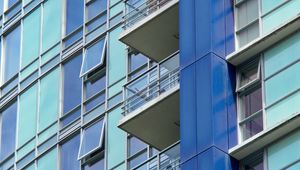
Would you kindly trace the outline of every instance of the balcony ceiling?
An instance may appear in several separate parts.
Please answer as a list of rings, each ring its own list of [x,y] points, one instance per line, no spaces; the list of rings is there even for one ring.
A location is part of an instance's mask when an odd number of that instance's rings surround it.
[[[178,32],[179,34],[178,25],[178,0],[173,0],[140,21],[136,23],[132,26],[123,31],[120,37],[120,41],[137,50],[147,56],[153,60],[158,62],[167,57],[179,49],[179,45]]]

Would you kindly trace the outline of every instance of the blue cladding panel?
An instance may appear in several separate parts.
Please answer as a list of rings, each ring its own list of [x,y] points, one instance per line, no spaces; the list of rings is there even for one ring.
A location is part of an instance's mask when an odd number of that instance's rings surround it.
[[[231,64],[227,64],[228,71],[228,75],[229,79],[227,79],[227,99],[228,125],[228,135],[229,141],[228,139],[229,144],[229,148],[233,147],[238,144],[237,135],[237,118],[236,99],[236,95],[235,91],[236,87],[236,72],[235,68]]]
[[[225,36],[226,46],[225,51],[226,49],[226,55],[227,55],[233,52],[235,48],[234,43],[235,45],[234,32],[234,22],[233,3],[235,1],[229,0],[225,0],[224,7],[224,14],[226,18],[225,21]]]
[[[192,0],[182,0],[180,1],[179,2],[179,13],[180,13],[179,17],[180,23],[179,25],[180,39],[179,43],[180,47],[180,64],[181,68],[183,68],[188,65],[194,62],[196,57],[195,50],[195,37],[196,37],[195,33],[194,20],[195,22],[194,13],[195,2]]]
[[[195,83],[195,65],[190,65],[192,66],[187,67],[183,70],[181,70],[180,89],[180,99],[181,97],[180,104],[180,124],[183,125],[180,129],[181,143],[181,161],[185,161],[190,158],[196,154],[196,140],[197,128],[196,116],[197,118],[196,111],[196,99],[195,88],[196,90]]]

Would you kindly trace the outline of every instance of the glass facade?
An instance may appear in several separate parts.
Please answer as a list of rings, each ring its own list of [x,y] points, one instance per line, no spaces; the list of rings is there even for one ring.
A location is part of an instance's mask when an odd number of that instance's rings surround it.
[[[221,3],[211,0],[180,0],[182,5],[176,0],[0,0],[0,170],[184,170],[203,169],[278,170],[300,169],[300,137],[299,133],[300,93],[300,56],[298,52],[300,48],[299,20],[300,0],[225,0]],[[174,22],[180,28],[175,31],[169,26]],[[239,161],[239,167],[230,163]],[[151,44],[157,44],[156,48],[152,48]],[[193,10],[185,10],[187,6]]]

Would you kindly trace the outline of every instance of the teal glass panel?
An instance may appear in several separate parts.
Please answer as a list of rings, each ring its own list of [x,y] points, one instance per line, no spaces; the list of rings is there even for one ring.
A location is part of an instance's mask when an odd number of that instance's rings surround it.
[[[60,53],[60,47],[58,43],[57,45],[51,48],[52,49],[48,51],[42,55],[41,64],[42,65],[43,65],[56,56]]]
[[[61,28],[62,4],[63,1],[59,0],[49,0],[44,3],[43,16],[42,38],[42,52],[44,52],[54,45],[60,41],[61,35]]]
[[[300,130],[298,130],[298,131],[286,137],[272,145],[268,148],[268,169],[273,170],[281,169],[299,159],[300,159]]]
[[[125,170],[126,168],[125,163],[122,163],[122,164],[112,169],[109,170]]]
[[[23,0],[23,4],[25,5],[32,1],[33,0]]]
[[[122,0],[110,0],[110,6],[112,6],[121,1]]]
[[[109,38],[109,54],[108,65],[109,85],[110,85],[117,81],[125,76],[126,72],[126,59],[127,55],[126,52],[126,48],[124,44],[118,40],[119,35],[120,35],[123,30],[121,26],[111,31]]]
[[[48,128],[46,129],[48,130],[43,131],[38,137],[38,144],[40,144],[44,142],[56,133],[58,132],[58,125],[56,122],[55,124]]]
[[[32,73],[38,69],[39,65],[39,60],[36,60],[36,61],[32,63],[27,67],[23,70],[21,71],[20,76],[20,81],[24,80],[26,78]]]
[[[263,35],[270,33],[273,30],[277,27],[278,27],[294,17],[300,12],[300,8],[296,8],[300,6],[300,1],[298,0],[292,0],[287,3],[274,11],[266,16],[262,18]]]
[[[294,74],[300,72],[300,62],[298,62],[275,76],[269,79],[265,82],[265,90],[266,106],[268,106],[281,98],[294,91],[300,88],[300,77],[298,74]]]
[[[22,147],[22,148],[17,151],[17,160],[19,160],[29,153],[29,152],[33,150],[35,146],[36,140],[31,140],[30,142],[23,146]]]
[[[51,72],[43,78],[41,79],[40,90],[40,95],[39,116],[39,131],[41,131],[51,124],[52,123],[57,120],[58,116],[59,108],[59,95],[60,75],[60,69],[57,68]]]
[[[265,52],[264,55],[264,61],[265,67],[264,66],[265,79],[279,70],[290,64],[296,60],[300,59],[300,54],[299,56],[298,51],[300,48],[300,32],[283,41],[273,47]]]
[[[109,98],[113,96],[122,91],[123,86],[126,82],[126,80],[124,79],[122,80],[116,84],[114,84],[114,85],[110,87],[108,91],[109,91]]]
[[[264,14],[270,11],[282,3],[286,1],[284,0],[262,0],[262,13]]]
[[[275,125],[283,121],[291,116],[291,115],[300,111],[300,107],[299,103],[300,99],[300,92],[298,92],[294,94],[283,100],[271,107],[266,110],[267,116],[266,121],[267,119],[267,128],[273,127]]]
[[[31,165],[23,169],[26,170],[35,170],[35,164],[31,164]]]
[[[126,141],[126,133],[120,129],[118,127],[119,120],[122,118],[122,110],[121,108],[117,108],[108,114],[108,143],[107,141],[108,147],[107,149],[108,153],[108,160],[107,158],[108,164],[108,169],[110,169],[115,166],[116,166],[126,159],[125,158],[126,148],[124,144]]]
[[[299,162],[295,164],[286,169],[287,170],[299,170],[300,168],[300,162]]]
[[[40,8],[37,8],[36,10],[31,13],[24,19],[23,26],[23,32],[22,37],[23,35],[22,46],[21,64],[21,68],[25,67],[26,66],[31,62],[38,57],[39,53],[40,35],[41,15],[41,11]]]
[[[19,105],[20,109],[19,108],[18,135],[18,147],[22,146],[24,144],[33,137],[35,136],[36,132],[37,111],[37,105],[38,99],[37,101],[38,93],[38,87],[35,83],[35,85],[28,89],[27,91],[20,95]]]
[[[52,150],[44,155],[39,159],[38,158],[37,170],[56,170],[57,168],[57,150],[56,148]]]
[[[123,11],[124,8],[125,10],[125,5],[124,4],[126,3],[121,2],[119,3],[110,9],[110,18],[114,17],[114,16]]]

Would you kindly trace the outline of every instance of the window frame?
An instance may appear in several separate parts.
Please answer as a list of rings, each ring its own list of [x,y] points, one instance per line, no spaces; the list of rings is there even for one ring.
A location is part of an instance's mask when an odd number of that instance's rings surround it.
[[[263,71],[262,65],[263,59],[263,55],[259,55],[254,58],[255,59],[250,59],[250,61],[244,62],[247,64],[239,66],[237,70],[236,76],[237,76],[236,84],[237,106],[237,115],[238,137],[238,143],[242,143],[251,138],[264,131],[266,126],[265,119],[265,112],[264,89],[264,85],[262,77],[263,77]],[[242,114],[243,110],[243,101],[242,97],[253,92],[261,87],[261,96],[262,104],[261,102],[262,107],[261,109],[253,113],[249,116],[243,118]],[[252,136],[245,139],[244,140],[243,125],[255,119],[260,116],[262,117],[262,131],[259,132]],[[253,67],[257,67],[257,69],[256,78],[241,86],[241,73],[246,70],[250,70],[249,67],[251,68]]]
[[[78,155],[78,160],[81,160],[87,157],[99,149],[101,149],[101,147],[104,151],[105,139],[105,132],[106,120],[103,116],[102,118],[96,120],[89,124],[81,130],[80,141],[80,143]],[[103,121],[102,125],[101,134],[99,137],[99,142],[98,146],[97,146],[89,151],[83,154],[81,154],[82,144],[83,146],[83,140],[85,136],[85,130],[100,122],[101,121]]]
[[[107,47],[107,43],[108,39],[106,35],[103,37],[101,37],[97,39],[91,43],[87,45],[84,49],[82,63],[80,71],[80,77],[84,77],[85,76],[91,72],[97,69],[97,68],[102,66],[106,64],[105,63],[104,60],[105,62]],[[94,45],[100,41],[101,41],[104,40],[103,48],[101,54],[101,59],[100,63],[98,63],[89,69],[84,72],[83,73],[84,66],[86,61],[88,48],[92,47]]]

